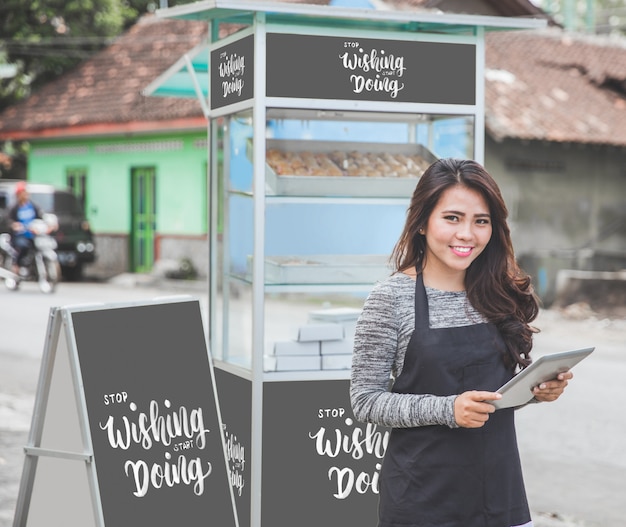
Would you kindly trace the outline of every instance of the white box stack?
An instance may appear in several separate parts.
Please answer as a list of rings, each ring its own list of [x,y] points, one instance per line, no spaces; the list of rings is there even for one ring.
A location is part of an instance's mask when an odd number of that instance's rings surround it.
[[[321,369],[326,370],[351,369],[352,355],[354,343],[354,337],[357,320],[361,313],[360,309],[344,307],[338,308],[330,308],[313,311],[309,313],[309,320],[312,322],[336,323],[342,326],[344,331],[344,338],[340,340],[332,340],[320,342],[320,352],[322,356],[322,360]]]
[[[351,368],[355,329],[357,320],[361,313],[361,309],[347,308],[329,308],[309,312],[309,323],[297,327],[294,338],[290,340],[278,341],[273,343],[271,352],[265,356],[265,371],[272,371],[342,370]]]
[[[273,346],[272,354],[265,357],[265,371],[306,371],[322,369],[322,345],[332,342],[344,342],[344,329],[342,325],[333,323],[310,323],[297,328],[295,339],[275,342]]]

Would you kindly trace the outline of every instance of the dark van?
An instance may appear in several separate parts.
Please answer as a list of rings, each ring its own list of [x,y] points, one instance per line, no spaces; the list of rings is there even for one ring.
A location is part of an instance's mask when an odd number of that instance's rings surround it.
[[[58,243],[57,252],[63,276],[69,280],[78,280],[82,277],[84,265],[95,261],[96,255],[94,237],[78,199],[70,191],[58,189],[51,185],[27,182],[27,188],[31,198],[45,213],[51,213],[57,216],[59,227],[53,235]],[[10,221],[8,217],[9,208],[16,202],[15,188],[18,180],[0,180],[0,233],[10,232]]]

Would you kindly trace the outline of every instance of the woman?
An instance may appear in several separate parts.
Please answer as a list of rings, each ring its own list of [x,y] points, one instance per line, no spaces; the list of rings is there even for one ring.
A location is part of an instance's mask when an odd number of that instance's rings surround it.
[[[529,365],[534,329],[529,324],[538,315],[538,302],[527,277],[516,264],[506,219],[508,212],[496,183],[480,164],[470,160],[441,159],[430,166],[422,176],[412,196],[405,226],[391,257],[397,272],[374,288],[366,302],[356,330],[351,387],[352,404],[356,419],[393,428],[380,477],[379,527],[507,527],[532,525],[524,488],[515,433],[513,409],[495,410],[490,402],[501,397],[494,391],[511,378],[517,369]],[[560,396],[572,375],[569,371],[533,390],[536,401],[553,401]]]

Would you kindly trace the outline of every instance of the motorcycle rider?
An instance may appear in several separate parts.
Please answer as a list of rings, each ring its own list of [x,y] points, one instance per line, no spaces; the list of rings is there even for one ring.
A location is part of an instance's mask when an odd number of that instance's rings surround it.
[[[17,201],[9,211],[9,217],[11,221],[11,243],[17,255],[13,263],[13,272],[19,275],[19,269],[22,265],[23,259],[26,254],[33,246],[34,235],[29,228],[30,224],[34,219],[43,219],[43,210],[30,200],[30,196],[25,182],[18,182],[15,189]]]

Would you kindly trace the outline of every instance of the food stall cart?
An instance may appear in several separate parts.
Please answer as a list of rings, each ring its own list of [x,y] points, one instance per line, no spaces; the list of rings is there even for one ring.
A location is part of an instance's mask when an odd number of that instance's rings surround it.
[[[443,14],[429,11],[383,11],[297,4],[211,0],[158,11],[159,16],[208,21],[210,41],[153,84],[150,94],[172,94],[172,84],[185,84],[199,95],[209,122],[210,166],[210,279],[209,336],[239,522],[243,526],[373,525],[376,521],[378,479],[389,431],[354,421],[348,394],[353,330],[363,301],[375,282],[389,274],[387,259],[403,225],[409,199],[422,170],[438,157],[466,157],[484,161],[484,35],[487,30],[540,28],[543,20]]]

